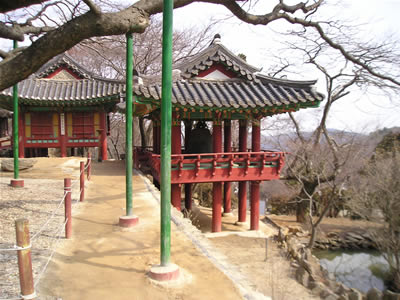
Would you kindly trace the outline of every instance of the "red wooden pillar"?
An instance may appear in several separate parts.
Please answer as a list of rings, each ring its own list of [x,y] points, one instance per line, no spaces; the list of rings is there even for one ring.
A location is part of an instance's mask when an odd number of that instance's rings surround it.
[[[100,129],[102,130],[100,136],[100,140],[101,156],[102,160],[107,160],[108,157],[107,152],[107,137],[106,118],[106,112],[101,112],[100,115]]]
[[[238,222],[246,222],[247,199],[247,182],[245,181],[240,181],[239,184],[239,201]],[[247,120],[239,120],[239,152],[247,152]]]
[[[185,208],[190,211],[191,209],[192,211],[192,184],[190,183],[186,183],[185,186]],[[185,152],[187,153],[188,146],[189,140],[191,134],[192,128],[192,121],[190,120],[185,120],[184,125],[185,123]]]
[[[181,121],[175,112],[174,114],[173,112],[173,119],[171,133],[171,154],[181,154]],[[171,201],[173,206],[180,211],[181,209],[181,188],[179,184],[171,184]]]
[[[260,181],[252,181],[251,184],[251,219],[250,230],[259,230],[259,212],[260,190]],[[260,152],[261,149],[260,144],[260,136],[261,138],[260,129],[260,120],[252,120],[252,152]]]
[[[66,147],[67,142],[68,130],[67,131],[68,125],[73,125],[71,124],[67,124],[68,122],[65,113],[60,113],[60,123],[62,128],[61,129],[60,142],[60,147],[61,157],[66,157],[67,155],[67,145]],[[64,127],[63,125],[64,123]]]
[[[192,183],[186,183],[185,186],[185,207],[188,211],[192,210]]]
[[[224,152],[232,152],[232,147],[231,126],[231,120],[225,120],[224,123]],[[231,182],[225,182],[224,185],[224,214],[231,214]]]
[[[259,228],[259,215],[260,215],[259,211],[260,191],[260,182],[258,181],[252,181],[251,184],[251,189],[250,193],[251,199],[251,213],[250,230],[258,230]]]
[[[221,232],[221,218],[222,208],[221,210],[222,202],[222,182],[213,182],[213,194],[212,217],[212,232]],[[222,153],[222,128],[220,120],[214,120],[213,125],[213,153]]]
[[[18,145],[19,149],[18,150],[18,154],[19,158],[24,158],[25,156],[25,123],[24,121],[25,117],[25,113],[21,111],[20,107],[19,109],[18,120]]]

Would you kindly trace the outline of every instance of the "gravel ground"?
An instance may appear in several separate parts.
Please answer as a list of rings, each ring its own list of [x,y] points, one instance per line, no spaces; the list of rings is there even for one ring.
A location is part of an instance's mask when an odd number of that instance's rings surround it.
[[[40,280],[40,276],[46,266],[46,264],[54,249],[62,244],[64,236],[64,206],[62,202],[63,198],[63,179],[28,179],[23,176],[25,188],[13,188],[9,186],[10,178],[10,173],[0,172],[0,249],[9,249],[14,247],[15,243],[15,220],[22,218],[28,219],[32,248],[32,255],[33,275],[35,284]],[[0,250],[0,299],[17,298],[20,292],[17,259],[17,255],[16,251],[4,251]],[[73,208],[74,213],[78,208],[76,204],[79,197],[79,181],[73,181],[73,190],[72,194]],[[69,173],[74,180],[79,174],[79,170],[71,170],[70,168]],[[43,177],[48,177],[53,178],[50,171],[48,174],[43,173]]]

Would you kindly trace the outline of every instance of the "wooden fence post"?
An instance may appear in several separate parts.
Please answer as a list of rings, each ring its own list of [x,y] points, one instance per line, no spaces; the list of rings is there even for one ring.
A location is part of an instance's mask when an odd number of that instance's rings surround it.
[[[65,229],[65,236],[67,239],[71,238],[72,232],[72,223],[71,202],[71,192],[72,194],[71,187],[71,179],[69,178],[64,178],[64,193],[65,197],[64,201],[65,205],[65,222],[66,220]]]
[[[91,165],[92,161],[91,157],[91,153],[88,154],[87,169],[87,178],[89,182],[91,175]]]
[[[30,240],[29,229],[29,221],[26,219],[19,219],[15,221],[16,233],[16,243],[18,247],[23,249],[17,251],[18,260],[19,276],[20,282],[21,294],[24,298],[29,296],[29,299],[35,299],[35,293],[33,280],[32,267]]]
[[[82,160],[80,163],[80,202],[82,202],[84,201],[84,197],[85,181],[84,183],[85,179],[84,167],[84,163]]]

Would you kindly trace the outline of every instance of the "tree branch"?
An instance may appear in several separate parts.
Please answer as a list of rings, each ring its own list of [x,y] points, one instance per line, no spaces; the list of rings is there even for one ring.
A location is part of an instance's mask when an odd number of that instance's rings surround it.
[[[149,23],[149,15],[134,5],[124,10],[114,13],[103,13],[99,16],[92,13],[87,13],[73,19],[69,22],[49,32],[34,42],[30,46],[17,56],[10,60],[0,62],[0,91],[26,78],[41,67],[45,63],[53,57],[63,52],[83,40],[93,36],[114,35],[122,34],[128,32],[143,32]]]
[[[36,4],[44,3],[45,2],[49,0],[13,0],[11,1],[2,1],[0,5],[0,13],[4,13],[15,10],[17,9],[27,7]]]
[[[101,14],[101,10],[100,7],[97,6],[93,1],[89,0],[83,0],[83,1],[90,9],[94,14],[99,15]]]
[[[296,133],[299,138],[304,145],[305,141],[305,140],[300,130],[299,124],[298,124],[297,120],[296,120],[291,112],[288,113],[290,118],[292,122],[295,127]]]
[[[15,29],[14,27],[5,25],[3,22],[0,22],[0,38],[10,39],[12,40],[23,41],[24,39],[24,35],[22,31],[20,30]]]
[[[367,64],[355,57],[341,45],[335,42],[330,38],[327,35],[321,26],[320,23],[312,21],[291,16],[287,13],[295,14],[293,13],[301,9],[304,13],[309,12],[317,8],[322,4],[322,0],[317,1],[308,6],[306,4],[302,3],[292,6],[287,6],[281,3],[275,6],[272,12],[264,15],[254,15],[247,12],[240,7],[236,2],[227,0],[200,0],[204,2],[218,3],[223,5],[233,13],[237,17],[244,22],[255,25],[266,25],[278,19],[283,19],[292,24],[298,24],[308,28],[314,28],[325,42],[331,47],[339,51],[346,59],[359,66],[375,77],[388,81],[400,87],[400,81],[376,71]]]

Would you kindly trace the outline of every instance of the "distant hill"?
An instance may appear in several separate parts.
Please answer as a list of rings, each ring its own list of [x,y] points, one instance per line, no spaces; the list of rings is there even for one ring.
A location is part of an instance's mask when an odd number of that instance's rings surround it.
[[[288,148],[291,143],[295,142],[298,138],[296,132],[286,133],[287,134],[275,135],[271,136],[265,135],[262,136],[262,149],[276,150]],[[346,131],[339,130],[335,129],[328,129],[328,133],[335,139],[338,144],[346,143],[350,141],[355,139],[358,141],[368,138],[368,135]],[[313,132],[302,132],[302,135],[307,139],[311,138]],[[322,137],[321,142],[324,143],[326,138]]]
[[[400,133],[400,127],[394,127],[388,128],[384,127],[386,128],[380,129],[370,133],[369,136],[369,137],[377,139],[380,141],[382,141],[382,140],[386,135],[391,134],[396,134]]]
[[[400,131],[398,132],[390,132],[383,136],[383,137],[376,147],[375,149],[375,153],[377,157],[386,157],[392,153],[396,151],[398,153],[400,153]]]

